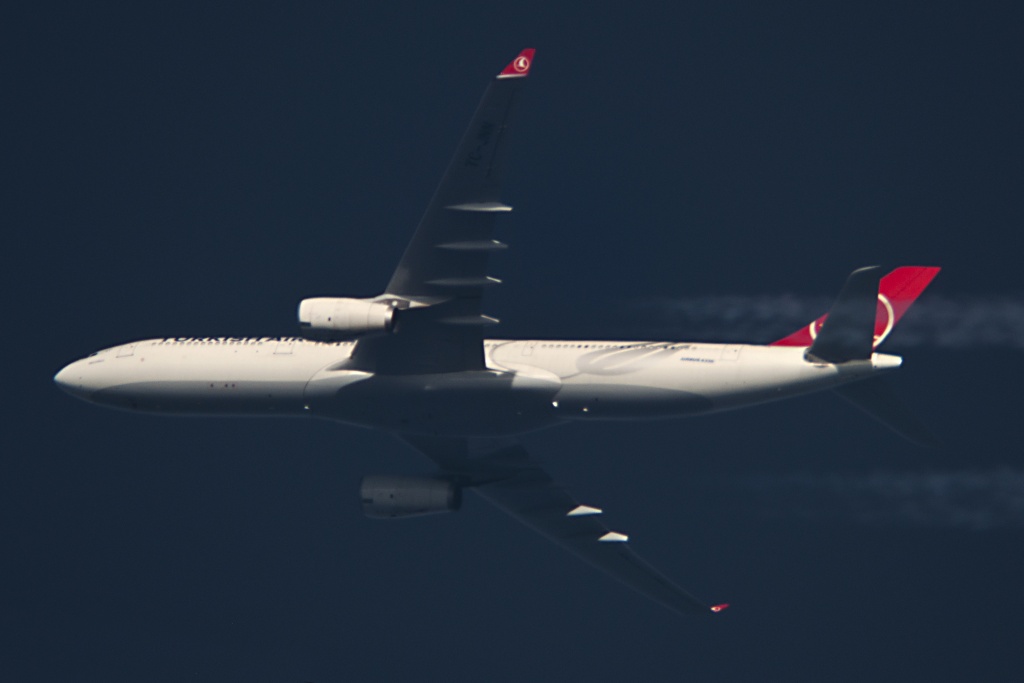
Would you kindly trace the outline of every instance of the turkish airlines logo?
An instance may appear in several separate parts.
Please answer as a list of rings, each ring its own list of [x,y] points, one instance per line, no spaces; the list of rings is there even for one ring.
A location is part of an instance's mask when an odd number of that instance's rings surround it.
[[[530,66],[530,60],[525,56],[521,55],[514,60],[513,65],[514,70],[519,73],[523,73],[527,72]]]
[[[894,311],[890,301],[885,295],[880,293],[878,296],[878,301],[881,305],[886,317],[881,331],[873,335],[873,347],[880,345],[890,334],[894,326]],[[823,323],[815,321],[809,324],[808,329],[809,334],[812,340],[815,340],[821,328]],[[878,331],[878,319],[876,314],[875,330]]]
[[[879,294],[878,299],[882,305],[886,313],[886,319],[885,324],[881,333],[874,335],[874,346],[878,346],[889,336],[894,326],[894,310],[888,298],[884,294]],[[876,331],[877,329],[877,318],[876,320]]]

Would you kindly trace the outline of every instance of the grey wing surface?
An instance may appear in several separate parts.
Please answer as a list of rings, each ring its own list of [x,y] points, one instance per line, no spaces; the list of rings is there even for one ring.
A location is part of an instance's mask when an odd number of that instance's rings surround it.
[[[380,373],[429,373],[484,369],[483,327],[498,321],[482,314],[481,299],[485,289],[500,282],[487,273],[490,254],[506,246],[493,238],[495,217],[512,209],[500,202],[502,160],[508,123],[520,87],[531,66],[534,49],[525,49],[489,85],[431,201],[381,298],[392,301],[399,309],[394,334],[359,340],[353,355],[354,366]]]
[[[531,459],[522,445],[513,439],[473,439],[400,435],[403,439],[435,461],[446,475],[461,483],[501,510],[635,590],[681,614],[719,612],[725,605],[708,606],[684,590],[631,550],[627,535],[611,530],[602,523],[600,509],[581,504]]]

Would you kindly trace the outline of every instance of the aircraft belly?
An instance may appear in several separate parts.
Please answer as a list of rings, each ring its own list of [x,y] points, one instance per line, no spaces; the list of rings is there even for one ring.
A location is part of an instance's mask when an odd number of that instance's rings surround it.
[[[106,387],[92,394],[92,401],[113,407],[148,412],[190,414],[231,414],[240,415],[301,414],[303,410],[303,389],[306,381],[218,381],[192,380],[172,381],[163,380],[133,382]]]
[[[551,404],[559,386],[558,382],[549,378],[491,371],[474,371],[455,373],[417,375],[379,375],[345,370],[319,373],[306,387],[305,398],[312,415],[359,425],[407,433],[454,436],[493,436],[528,432],[554,424],[560,420]]]
[[[719,382],[705,385],[701,391],[713,401],[713,411],[724,411],[769,402],[833,387],[848,381],[862,377],[869,364],[849,363],[841,367],[825,363],[812,363],[805,360],[802,348],[770,347],[746,347],[745,355],[736,365],[734,375]]]
[[[631,384],[621,384],[594,382],[580,382],[565,385],[555,398],[559,415],[565,419],[654,419],[692,414],[710,410],[713,406],[711,400],[698,393],[681,389]]]

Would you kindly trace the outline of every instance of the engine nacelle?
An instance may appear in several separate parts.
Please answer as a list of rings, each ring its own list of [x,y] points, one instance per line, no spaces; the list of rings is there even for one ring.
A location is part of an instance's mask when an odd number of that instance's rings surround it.
[[[451,482],[439,479],[419,477],[379,476],[368,476],[363,479],[360,489],[363,511],[367,517],[383,519],[428,515],[458,510],[461,504],[461,489]]]
[[[302,300],[298,309],[298,319],[303,332],[311,337],[324,339],[345,338],[375,332],[390,332],[393,325],[395,310],[390,304],[363,299],[321,297]]]

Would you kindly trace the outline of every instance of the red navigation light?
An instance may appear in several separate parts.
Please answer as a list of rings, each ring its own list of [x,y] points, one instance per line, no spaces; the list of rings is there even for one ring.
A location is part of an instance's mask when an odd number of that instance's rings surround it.
[[[722,611],[729,607],[729,603],[724,603],[716,605],[710,607],[710,611],[717,613]]]

